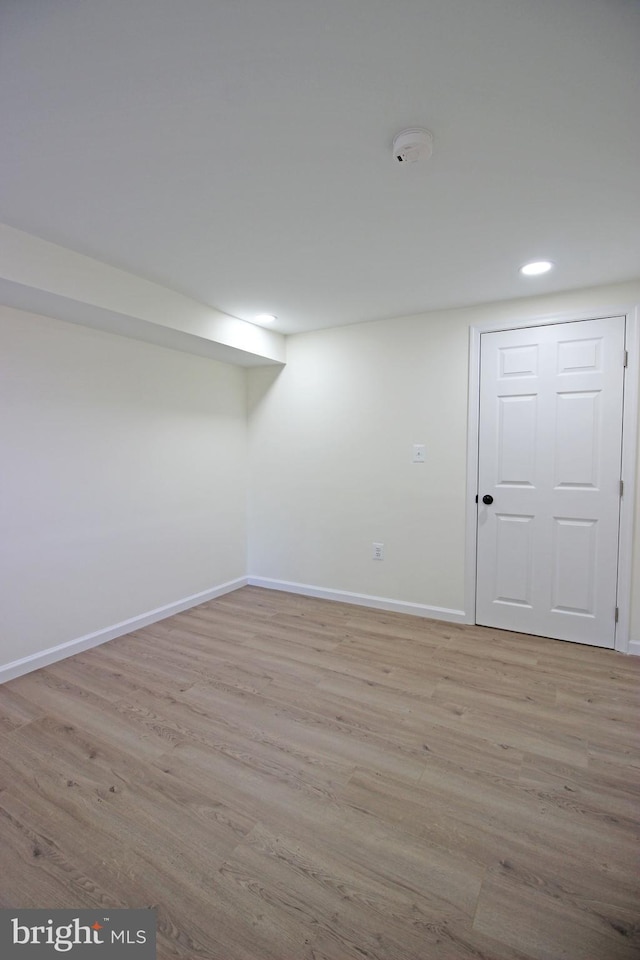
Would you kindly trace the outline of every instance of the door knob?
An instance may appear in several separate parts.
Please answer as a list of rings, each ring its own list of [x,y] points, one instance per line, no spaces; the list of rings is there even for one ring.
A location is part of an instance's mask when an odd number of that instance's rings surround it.
[[[483,496],[482,500],[484,504],[489,505],[493,503],[493,496],[487,494]]]

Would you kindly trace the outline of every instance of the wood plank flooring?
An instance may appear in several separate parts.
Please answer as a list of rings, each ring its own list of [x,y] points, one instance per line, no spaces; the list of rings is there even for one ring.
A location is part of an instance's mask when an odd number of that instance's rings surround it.
[[[464,627],[248,587],[0,687],[0,905],[7,907],[156,907],[158,919],[158,957],[216,960],[628,960],[640,956],[639,816],[640,752],[637,719],[640,661],[614,652],[476,627]]]

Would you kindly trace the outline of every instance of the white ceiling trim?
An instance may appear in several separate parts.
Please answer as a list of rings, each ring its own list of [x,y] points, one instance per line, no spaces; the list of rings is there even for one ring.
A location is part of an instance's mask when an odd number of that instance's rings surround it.
[[[5,225],[0,225],[0,296],[6,305],[169,347],[243,366],[282,364],[285,360],[285,337],[278,333],[221,313],[176,292]]]

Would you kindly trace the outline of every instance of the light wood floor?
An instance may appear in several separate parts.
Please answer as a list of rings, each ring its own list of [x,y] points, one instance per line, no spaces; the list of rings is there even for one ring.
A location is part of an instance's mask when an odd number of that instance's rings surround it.
[[[0,687],[0,905],[7,907],[157,907],[159,956],[221,960],[626,960],[640,955],[638,831],[640,764],[637,723],[640,660],[598,649],[476,627],[462,627],[250,587]]]

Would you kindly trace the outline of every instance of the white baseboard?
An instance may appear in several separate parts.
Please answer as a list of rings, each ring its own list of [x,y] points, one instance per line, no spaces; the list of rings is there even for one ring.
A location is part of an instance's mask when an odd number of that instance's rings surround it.
[[[0,683],[2,683],[51,664],[161,620],[235,590],[247,585],[249,581],[245,576],[190,596],[97,631],[0,666]]]
[[[317,587],[311,585],[252,576],[248,576],[249,585],[275,590],[384,610],[394,612],[398,612],[431,619],[457,623],[466,623],[470,622],[464,611],[448,608],[432,606],[370,595]]]
[[[628,648],[627,653],[631,655],[640,656],[640,640],[638,641],[630,641]]]
[[[472,623],[462,610],[427,605],[364,594],[318,587],[312,585],[253,576],[236,579],[147,612],[100,630],[0,666],[0,683],[8,681],[154,623],[248,585],[378,609],[448,622],[459,623]],[[640,656],[640,641],[630,641],[627,653],[631,655]]]

